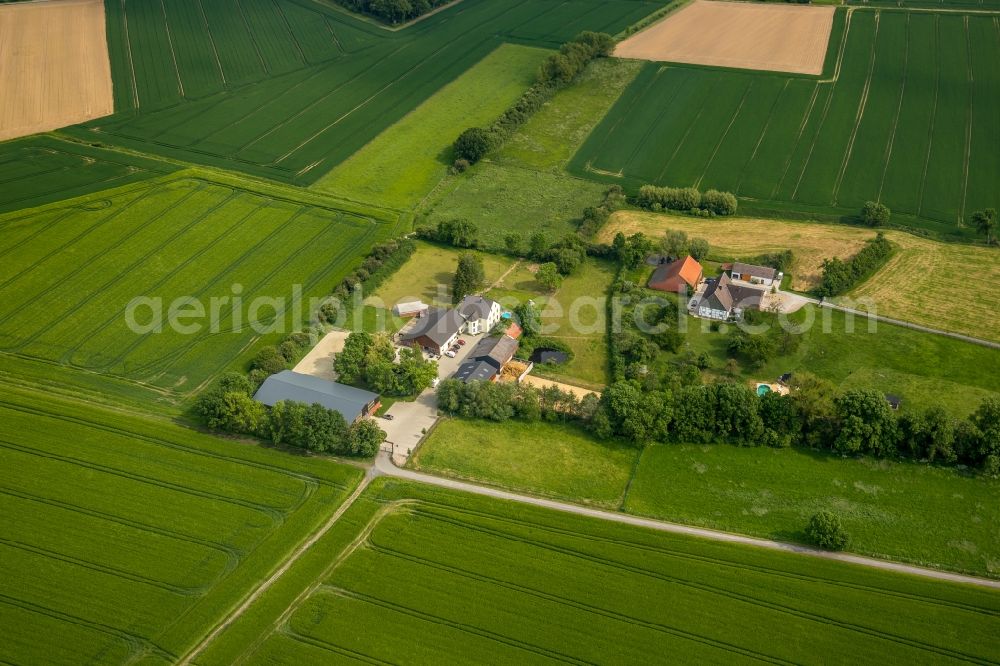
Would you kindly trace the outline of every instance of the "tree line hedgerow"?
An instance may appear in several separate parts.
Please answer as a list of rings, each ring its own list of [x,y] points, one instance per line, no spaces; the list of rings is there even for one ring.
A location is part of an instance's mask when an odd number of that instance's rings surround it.
[[[448,3],[453,0],[336,0],[340,5],[357,12],[372,16],[386,23],[397,24],[422,16],[433,9]]]
[[[735,382],[707,384],[688,382],[678,375],[668,385],[650,389],[637,380],[623,380],[610,385],[599,398],[593,395],[580,400],[570,393],[510,383],[444,381],[439,388],[439,405],[447,414],[505,422],[509,419],[579,422],[601,439],[621,439],[639,446],[656,443],[726,443],[743,446],[798,446],[825,449],[844,454],[882,457],[908,457],[918,460],[975,466],[994,476],[1000,472],[1000,398],[985,399],[968,420],[952,419],[940,406],[897,417],[882,394],[872,389],[855,389],[839,392],[829,383],[806,374],[796,378],[789,396],[772,392],[760,397],[747,385]]]
[[[613,37],[604,33],[582,32],[571,41],[563,44],[559,52],[548,57],[540,67],[534,84],[494,122],[486,128],[474,127],[466,129],[453,143],[456,170],[461,171],[470,164],[474,164],[499,147],[545,103],[556,91],[572,82],[593,59],[610,56],[615,44]]]
[[[894,252],[893,246],[883,233],[879,232],[874,239],[870,240],[856,255],[847,261],[837,258],[826,259],[822,265],[822,276],[818,291],[821,296],[829,297],[843,294],[865,280],[886,263]]]
[[[307,405],[302,403],[281,401],[268,408],[252,399],[256,388],[249,378],[238,373],[227,373],[198,398],[194,409],[210,429],[233,434],[255,436],[269,441],[276,445],[286,445],[315,452],[347,456],[374,457],[385,435],[373,421],[365,419],[348,425],[340,413],[317,404]]]
[[[732,193],[710,190],[703,193],[693,187],[661,187],[653,185],[645,185],[640,188],[636,203],[643,208],[654,211],[669,210],[685,212],[702,217],[713,216],[731,216],[737,212],[738,204],[736,197]]]

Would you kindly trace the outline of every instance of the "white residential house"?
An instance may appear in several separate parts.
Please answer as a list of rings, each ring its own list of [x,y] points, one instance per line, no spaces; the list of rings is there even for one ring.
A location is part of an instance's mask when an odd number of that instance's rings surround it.
[[[745,309],[759,309],[762,301],[763,291],[751,287],[734,284],[727,273],[723,275],[707,287],[697,304],[697,313],[699,317],[710,319],[725,321],[731,318],[739,319]]]
[[[471,296],[465,296],[456,309],[465,321],[464,328],[465,332],[472,335],[488,332],[499,323],[502,312],[501,306],[498,302],[476,295]]]
[[[731,274],[732,279],[758,285],[762,285],[767,287],[776,286],[780,287],[784,273],[773,268],[736,262],[732,265]]]

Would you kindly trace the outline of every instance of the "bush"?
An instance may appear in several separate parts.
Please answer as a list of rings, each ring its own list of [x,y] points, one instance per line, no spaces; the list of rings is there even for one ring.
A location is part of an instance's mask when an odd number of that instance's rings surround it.
[[[894,248],[881,231],[871,240],[849,262],[836,258],[829,259],[823,262],[822,267],[823,274],[818,291],[821,296],[835,296],[845,293],[870,276],[887,261],[892,254]]]
[[[717,215],[734,215],[737,210],[737,199],[732,193],[713,190],[708,190],[702,197],[702,201],[701,208],[709,211]]]
[[[491,142],[489,133],[485,130],[477,127],[473,127],[465,130],[454,142],[454,152],[457,160],[464,160],[471,164],[476,163],[486,155],[491,148]]]
[[[270,375],[278,373],[287,368],[288,361],[282,355],[276,347],[270,346],[261,349],[255,357],[251,364],[251,370],[259,370]]]
[[[469,160],[464,158],[459,158],[454,161],[452,168],[453,172],[457,174],[463,173],[470,168],[471,164]]]
[[[811,517],[806,532],[808,536],[815,544],[824,549],[838,551],[844,549],[849,542],[849,537],[843,527],[839,517],[829,511],[821,511]]]

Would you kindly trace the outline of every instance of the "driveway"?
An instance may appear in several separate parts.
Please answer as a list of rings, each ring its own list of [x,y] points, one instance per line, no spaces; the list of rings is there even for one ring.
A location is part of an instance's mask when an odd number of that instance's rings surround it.
[[[437,398],[435,389],[427,389],[412,402],[396,402],[386,412],[393,419],[375,418],[379,426],[387,434],[386,443],[391,444],[395,463],[401,465],[405,463],[408,457],[438,419]]]
[[[384,414],[392,416],[391,420],[380,418],[375,419],[382,430],[386,432],[386,443],[392,445],[393,459],[396,464],[403,465],[411,453],[438,419],[437,399],[435,389],[426,389],[414,402],[395,402]],[[450,378],[484,335],[460,335],[467,343],[457,352],[456,359],[443,356],[437,360],[440,379]]]
[[[348,331],[335,330],[326,334],[308,354],[293,368],[295,372],[309,375],[330,381],[336,381],[337,377],[333,369],[334,356],[343,350],[346,340],[349,335]]]

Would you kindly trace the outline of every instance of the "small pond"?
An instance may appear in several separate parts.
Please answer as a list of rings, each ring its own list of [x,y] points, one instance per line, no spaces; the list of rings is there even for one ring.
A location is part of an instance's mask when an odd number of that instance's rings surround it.
[[[543,364],[554,363],[563,363],[567,361],[569,356],[566,352],[559,350],[548,348],[537,348],[531,353],[530,360],[534,363],[539,363]]]

